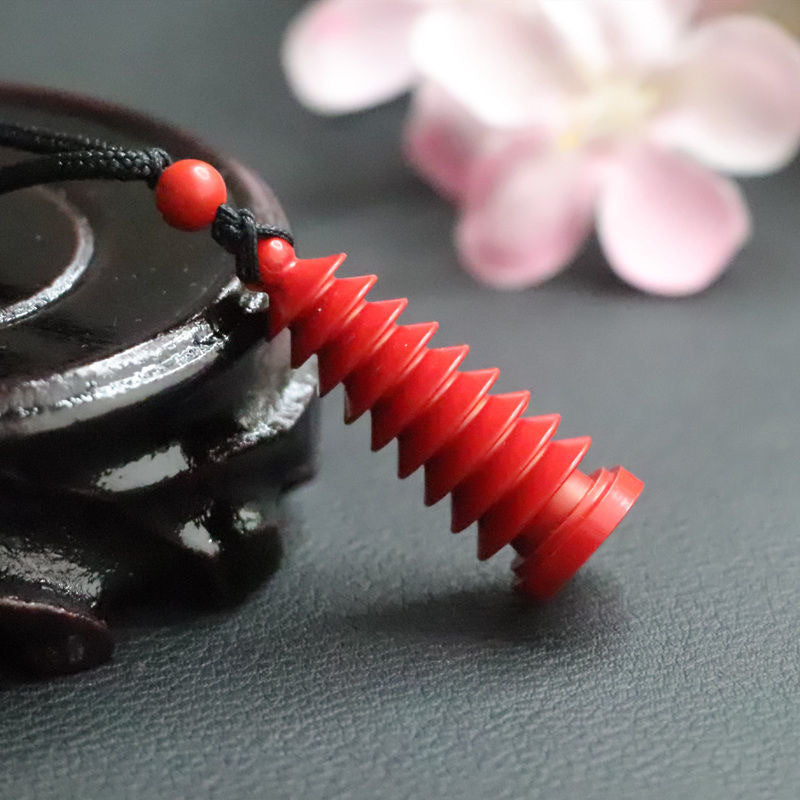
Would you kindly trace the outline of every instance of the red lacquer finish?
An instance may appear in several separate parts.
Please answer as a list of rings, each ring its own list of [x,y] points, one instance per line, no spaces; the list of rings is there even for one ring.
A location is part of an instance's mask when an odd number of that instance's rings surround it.
[[[437,329],[436,322],[404,326],[396,322],[406,305],[406,299],[369,303],[365,297],[377,279],[373,276],[339,279],[333,276],[345,256],[298,260],[291,246],[281,239],[267,239],[258,244],[262,287],[270,296],[270,335],[289,327],[292,333],[292,359],[295,367],[317,353],[322,395],[343,382],[346,393],[346,421],[351,422],[370,409],[372,413],[372,447],[377,450],[396,438],[399,442],[399,477],[406,477],[424,465],[427,505],[452,494],[452,529],[457,532],[478,521],[478,557],[485,560],[509,543],[518,553],[514,566],[517,590],[540,601],[552,597],[599,547],[632,506],[643,488],[642,482],[621,467],[586,475],[578,468],[591,443],[588,438],[553,441],[560,420],[557,415],[522,418],[530,397],[527,392],[488,395],[499,370],[459,371],[468,347],[431,348],[428,344]]]
[[[176,162],[163,171],[155,187],[155,198],[157,207],[168,224],[181,230],[194,231],[209,227],[213,222],[219,206],[225,203],[227,198],[227,189],[223,178],[217,170],[206,162],[194,159],[184,159]]]

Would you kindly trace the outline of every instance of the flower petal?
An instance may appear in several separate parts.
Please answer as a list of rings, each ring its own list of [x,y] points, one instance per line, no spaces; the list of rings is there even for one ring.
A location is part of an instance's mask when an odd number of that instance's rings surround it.
[[[413,82],[415,71],[409,56],[409,39],[411,28],[424,4],[415,0],[317,0],[302,11],[291,23],[284,40],[283,63],[290,84],[301,101],[316,112],[332,114],[350,112],[383,102],[407,90]]]
[[[558,124],[564,111],[563,94],[576,80],[571,62],[558,35],[538,13],[515,12],[513,5],[499,9],[489,4],[443,5],[425,13],[413,33],[411,42],[413,59],[422,73],[443,87],[485,124],[507,127],[519,127],[542,122]]]
[[[515,289],[537,284],[555,275],[573,258],[590,230],[595,190],[592,172],[580,153],[564,153],[538,150],[536,143],[518,142],[499,154],[486,158],[475,170],[462,217],[456,232],[456,242],[466,268],[479,279],[497,288]]]
[[[677,147],[713,168],[739,174],[757,174],[778,170],[794,157],[800,142],[800,45],[774,23],[752,16],[719,17],[700,27],[690,41],[685,59],[675,74],[676,86],[674,104],[656,125],[656,132],[663,143]]]
[[[412,106],[405,129],[405,151],[407,159],[428,182],[441,193],[453,200],[459,200],[465,193],[472,167],[485,142],[491,138],[491,132],[439,87],[428,83],[419,88],[415,93]]]
[[[609,177],[599,202],[597,227],[600,240],[612,267],[624,280],[641,289],[656,294],[677,296],[699,292],[716,280],[749,236],[750,217],[738,186],[679,155],[643,147],[624,157]]]
[[[545,15],[559,31],[576,59],[587,65],[598,74],[621,66],[640,65],[651,65],[662,61],[672,53],[675,43],[697,10],[699,0],[580,0],[537,0]]]

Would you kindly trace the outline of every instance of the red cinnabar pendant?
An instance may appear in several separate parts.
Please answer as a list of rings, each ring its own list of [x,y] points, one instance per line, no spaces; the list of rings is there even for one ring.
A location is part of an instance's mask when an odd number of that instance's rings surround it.
[[[561,418],[556,415],[522,418],[530,398],[528,391],[501,395],[488,395],[500,370],[458,371],[469,347],[430,348],[428,344],[439,326],[434,322],[403,326],[397,322],[408,300],[369,302],[365,298],[377,279],[374,275],[341,279],[333,277],[345,255],[300,260],[286,239],[275,237],[258,241],[259,283],[250,288],[267,292],[270,298],[270,336],[290,327],[292,364],[296,368],[317,354],[321,395],[343,382],[346,393],[345,420],[350,423],[370,409],[372,422],[372,449],[380,449],[396,438],[399,444],[399,474],[402,479],[425,466],[426,505],[452,494],[452,531],[458,532],[478,521],[478,557],[485,560],[509,543],[519,554],[514,563],[517,590],[536,599],[549,599],[571,578],[620,522],[643,490],[642,482],[622,467],[598,470],[588,477],[577,468],[591,445],[589,437],[552,441]],[[213,224],[216,203],[225,202],[224,183],[209,164],[180,161],[164,170],[156,190],[157,203],[166,220],[175,227],[197,229]]]
[[[372,448],[378,450],[397,437],[399,445],[399,474],[402,479],[425,466],[426,505],[452,494],[452,531],[457,532],[478,521],[478,557],[486,560],[508,543],[519,553],[513,567],[518,591],[537,599],[549,599],[574,575],[623,518],[642,491],[643,483],[623,468],[600,469],[588,477],[577,468],[590,446],[590,438],[552,441],[560,420],[557,415],[522,418],[529,401],[528,391],[494,396],[487,394],[500,373],[498,369],[464,372],[457,370],[469,347],[430,348],[428,344],[439,325],[434,322],[411,325],[397,324],[407,299],[369,303],[365,298],[377,279],[374,275],[342,279],[333,277],[345,255],[299,260],[290,244],[277,237],[259,242],[260,289],[270,294],[270,336],[289,326],[292,336],[292,363],[298,366],[317,353],[321,395],[343,382],[346,393],[345,421],[351,422],[370,409],[372,416]]]
[[[341,382],[346,391],[346,422],[371,410],[373,450],[398,439],[400,478],[425,466],[425,502],[431,505],[452,494],[452,530],[457,532],[478,521],[478,557],[485,560],[509,543],[519,553],[514,565],[519,592],[543,600],[555,594],[607,537],[636,500],[643,484],[621,467],[587,476],[577,469],[590,444],[589,438],[553,441],[559,416],[522,417],[529,401],[529,392],[489,395],[499,370],[459,371],[468,347],[430,348],[438,323],[398,324],[407,300],[366,301],[376,277],[335,278],[344,255],[313,259],[297,259],[287,230],[257,220],[253,210],[228,206],[226,180],[212,165],[195,159],[175,160],[161,147],[131,148],[78,134],[62,133],[0,121],[0,145],[34,155],[18,162],[0,164],[0,195],[53,182],[97,180],[146,182],[166,223],[182,231],[208,230],[213,240],[235,258],[236,275],[247,287],[269,294],[267,321],[271,337],[290,328],[292,365],[297,368],[316,353],[320,391],[324,395]],[[111,645],[107,630],[93,607],[111,587],[128,585],[137,572],[156,574],[159,555],[117,563],[117,550],[105,551],[105,538],[77,548],[69,528],[73,521],[95,519],[92,498],[122,509],[138,526],[140,517],[131,504],[146,484],[132,483],[125,449],[113,451],[113,469],[98,472],[97,460],[112,456],[92,447],[91,467],[80,467],[81,457],[59,456],[62,474],[51,484],[56,497],[70,498],[58,525],[65,533],[43,545],[8,538],[11,554],[38,554],[30,565],[0,578],[0,634],[16,639],[27,662],[39,672],[72,671],[108,657]],[[244,493],[233,492],[230,471],[240,469],[252,476],[253,458],[255,443],[268,445],[271,434],[244,444],[223,434],[222,444],[205,436],[194,442],[201,418],[163,414],[161,405],[150,405],[145,418],[158,420],[158,452],[178,453],[165,475],[151,484],[161,501],[182,492],[180,500],[148,525],[157,540],[227,566],[237,536],[255,547],[252,529],[241,530],[238,509],[247,504],[260,532],[269,528],[269,517],[252,497],[262,485],[245,481]],[[215,311],[151,340],[152,350],[115,350],[94,362],[88,374],[131,387],[127,402],[163,379],[163,391],[195,391],[194,377],[215,350],[201,350],[200,341],[213,338],[217,351],[228,333],[216,330]],[[273,413],[282,417],[281,432],[298,427],[290,449],[281,441],[282,474],[269,466],[263,487],[271,496],[307,475],[309,450],[301,426],[314,389],[311,375],[302,385],[303,403],[293,403],[297,413],[291,419],[258,407],[255,416]],[[101,403],[126,391],[94,392],[77,367],[69,380],[47,381],[47,414],[62,407],[61,393],[79,391],[70,424],[88,419],[86,406],[127,413],[125,398],[108,407]],[[57,586],[60,598],[78,586],[81,606],[44,599],[29,574],[46,575],[49,565],[64,560],[74,583]],[[229,395],[208,387],[220,378],[206,377],[202,395],[219,399],[217,415],[247,407],[263,386],[250,383]],[[36,433],[50,432],[48,417],[12,399],[11,430],[30,424]],[[185,341],[201,352],[181,378],[174,362]],[[25,514],[12,524],[27,531],[45,527],[27,501]],[[27,479],[16,462],[7,480],[21,496]],[[40,472],[38,460],[51,443],[46,437],[31,461],[30,475]],[[213,446],[215,455],[207,462],[182,455]],[[218,497],[206,498],[204,490],[213,476],[219,476]],[[237,461],[246,447],[248,468],[224,465]],[[129,417],[113,417],[113,424],[132,428]],[[24,302],[13,304],[14,314],[31,312]],[[227,287],[212,303],[235,298]],[[105,526],[105,508],[89,526]],[[90,472],[75,483],[74,465]],[[253,326],[249,318],[247,336],[259,337]],[[23,583],[27,593],[21,601],[16,592]],[[8,397],[22,397],[12,383]],[[82,560],[95,550],[98,561]],[[84,253],[89,238],[73,252]],[[214,333],[198,334],[207,323]],[[89,441],[83,432],[72,443]],[[226,326],[236,327],[231,312]],[[72,449],[59,441],[59,452]]]

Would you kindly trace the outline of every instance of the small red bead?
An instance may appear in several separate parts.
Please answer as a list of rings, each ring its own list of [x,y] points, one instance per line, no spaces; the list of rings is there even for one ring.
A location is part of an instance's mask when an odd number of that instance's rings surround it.
[[[258,241],[257,249],[259,265],[259,271],[267,284],[271,278],[277,277],[288,269],[296,260],[294,249],[291,244],[283,239],[276,237],[265,239]]]
[[[184,159],[176,162],[162,172],[155,189],[156,205],[167,223],[172,226],[181,230],[194,231],[208,227],[213,223],[218,207],[227,201],[227,189],[222,175],[208,163],[193,159]]]

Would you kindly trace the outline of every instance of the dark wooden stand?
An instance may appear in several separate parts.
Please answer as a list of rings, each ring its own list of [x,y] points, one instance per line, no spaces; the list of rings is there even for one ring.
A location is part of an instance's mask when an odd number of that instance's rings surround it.
[[[266,342],[266,297],[247,292],[233,276],[233,260],[205,234],[173,231],[161,221],[146,185],[93,182],[37,188],[0,197],[0,660],[39,674],[56,674],[88,668],[107,659],[113,650],[108,620],[132,605],[186,601],[220,605],[239,599],[275,568],[279,551],[277,501],[284,489],[311,476],[314,450],[316,379],[313,370],[290,370],[286,337]],[[246,169],[177,131],[121,109],[72,96],[0,86],[0,118],[104,137],[116,142],[164,147],[177,157],[192,155],[212,162],[224,173],[235,204],[252,208],[265,223],[287,225],[271,191]],[[27,158],[25,154],[0,151],[0,160]]]

